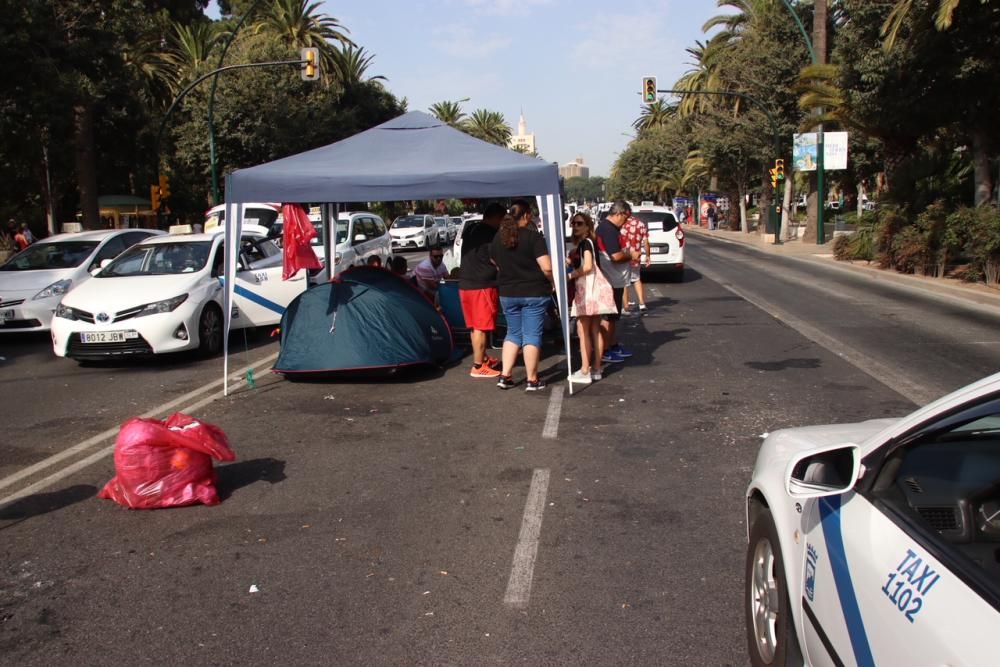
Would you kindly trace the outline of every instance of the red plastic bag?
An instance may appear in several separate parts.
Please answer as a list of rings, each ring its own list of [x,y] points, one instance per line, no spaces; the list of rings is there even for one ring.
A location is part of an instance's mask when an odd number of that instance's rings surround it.
[[[182,413],[175,413],[165,421],[151,419],[133,418],[123,424],[116,440],[114,456],[116,474],[99,493],[98,497],[113,500],[123,506],[135,509],[147,509],[173,507],[197,504],[214,505],[220,503],[215,486],[216,476],[211,459],[234,461],[235,457],[222,430],[214,425],[199,421]]]

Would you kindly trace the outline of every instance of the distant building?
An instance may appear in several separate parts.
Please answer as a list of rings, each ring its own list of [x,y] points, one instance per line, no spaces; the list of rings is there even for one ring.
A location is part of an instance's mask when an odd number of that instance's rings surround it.
[[[518,150],[530,155],[536,153],[536,143],[534,133],[528,133],[526,122],[522,111],[519,118],[517,134],[511,136],[509,144],[510,148]]]
[[[577,157],[574,161],[561,166],[560,165],[559,172],[560,176],[567,178],[578,177],[589,178],[589,167],[584,165],[583,157]]]

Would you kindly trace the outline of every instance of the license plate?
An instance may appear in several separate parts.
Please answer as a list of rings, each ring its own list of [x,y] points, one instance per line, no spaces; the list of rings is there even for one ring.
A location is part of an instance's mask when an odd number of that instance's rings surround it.
[[[80,338],[81,342],[86,344],[103,343],[117,343],[124,342],[130,339],[134,339],[138,337],[138,332],[134,331],[109,331],[105,332],[84,332],[80,333]]]
[[[0,311],[0,321],[4,321],[13,320],[15,317],[15,311],[12,309],[5,309]]]
[[[651,246],[650,250],[651,254],[657,254],[666,252],[670,249],[657,246]]]

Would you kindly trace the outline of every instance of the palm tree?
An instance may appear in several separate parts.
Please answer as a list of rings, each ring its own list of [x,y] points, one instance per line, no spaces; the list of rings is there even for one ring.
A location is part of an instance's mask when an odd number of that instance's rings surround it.
[[[180,90],[185,83],[193,79],[205,66],[213,55],[214,46],[218,43],[220,35],[216,23],[206,21],[187,25],[174,22],[167,50],[162,55],[162,60],[172,68],[170,84],[173,92]]]
[[[886,51],[892,50],[897,40],[901,29],[914,12],[920,9],[913,0],[897,0],[882,26],[881,32],[884,39],[883,45]],[[954,14],[962,0],[936,0],[937,5],[935,9],[932,3],[924,8],[924,11],[933,11],[933,18],[935,27],[939,32],[949,29],[952,24]],[[989,4],[990,0],[980,0],[980,4]]]
[[[677,109],[676,105],[672,105],[663,99],[657,99],[655,102],[644,105],[640,117],[633,122],[633,127],[640,132],[647,129],[664,126],[670,119],[676,115]]]
[[[428,111],[439,120],[456,129],[461,129],[466,115],[461,109],[459,102],[449,101],[443,101],[432,104]]]
[[[501,113],[484,109],[477,109],[465,122],[462,129],[468,134],[486,142],[501,146],[508,146],[512,134],[512,130]]]
[[[334,52],[334,70],[337,79],[344,87],[350,87],[367,81],[388,80],[382,75],[367,76],[367,71],[373,63],[374,55],[366,52],[364,48],[351,45],[347,45]]]
[[[326,14],[317,13],[321,3],[307,0],[271,0],[270,4],[260,11],[260,15],[254,26],[255,34],[265,33],[272,36],[296,50],[307,47],[315,47],[319,49],[321,71],[324,81],[329,83],[337,78],[339,53],[334,43],[338,43],[343,46],[355,46],[348,36],[349,30],[340,24],[338,20]]]

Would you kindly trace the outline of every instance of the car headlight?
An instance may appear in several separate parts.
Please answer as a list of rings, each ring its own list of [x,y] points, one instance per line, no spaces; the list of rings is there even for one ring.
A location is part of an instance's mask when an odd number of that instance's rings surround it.
[[[33,300],[49,298],[53,296],[62,296],[68,291],[72,283],[72,279],[63,279],[51,284],[32,297]]]
[[[188,294],[182,294],[182,295],[168,299],[144,305],[142,308],[134,317],[138,317],[169,312],[174,310],[188,298]]]
[[[61,303],[57,305],[54,315],[59,318],[70,320],[78,320],[75,309],[71,308]]]

